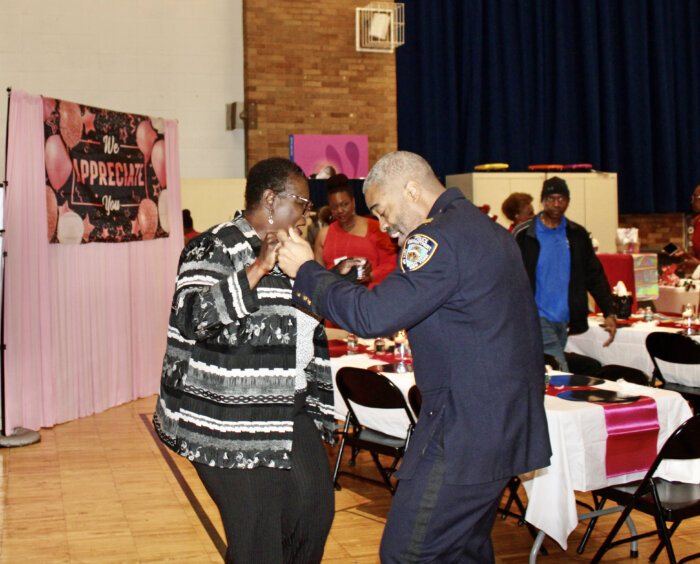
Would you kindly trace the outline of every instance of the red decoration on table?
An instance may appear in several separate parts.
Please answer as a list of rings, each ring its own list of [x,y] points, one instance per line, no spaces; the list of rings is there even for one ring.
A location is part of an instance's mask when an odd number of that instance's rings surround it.
[[[608,478],[631,473],[646,471],[656,456],[659,427],[656,403],[652,397],[643,396],[638,400],[628,404],[601,404],[605,412],[606,429],[608,434],[606,446],[606,474]]]
[[[678,263],[673,263],[666,266],[662,267],[662,274],[659,281],[659,284],[669,286],[674,286],[676,287],[680,285],[680,278],[675,272],[678,267]]]
[[[333,339],[328,341],[330,358],[334,358],[346,355],[348,354],[347,342],[342,339]],[[358,354],[366,353],[370,350],[366,345],[358,344],[356,352]]]
[[[599,253],[597,256],[603,267],[607,279],[611,289],[612,290],[619,281],[623,282],[628,290],[632,293],[632,311],[636,311],[637,307],[636,288],[634,273],[633,259],[632,255],[626,254],[617,254]],[[600,311],[596,304],[596,312]]]
[[[385,362],[390,363],[395,362],[396,358],[393,352],[383,352],[379,353],[372,353],[371,358]],[[406,358],[406,362],[411,362],[410,356]]]

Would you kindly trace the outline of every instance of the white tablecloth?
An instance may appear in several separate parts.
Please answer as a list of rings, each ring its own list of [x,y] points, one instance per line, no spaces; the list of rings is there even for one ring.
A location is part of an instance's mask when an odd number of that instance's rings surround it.
[[[589,320],[589,329],[585,333],[568,337],[566,350],[592,357],[604,364],[617,364],[636,368],[643,371],[651,378],[653,370],[653,364],[644,344],[648,334],[655,331],[678,332],[680,329],[659,327],[648,323],[637,323],[633,325],[618,328],[613,342],[607,347],[602,346],[609,336],[599,325],[600,320],[592,316]],[[676,365],[658,361],[661,371],[667,381],[688,386],[700,386],[700,365]]]
[[[550,466],[521,477],[528,495],[527,520],[553,538],[566,550],[568,536],[578,523],[574,491],[587,491],[643,477],[644,472],[607,479],[605,475],[605,451],[607,434],[603,407],[590,403],[569,401],[546,395],[544,401],[553,453]],[[658,448],[680,424],[691,416],[690,408],[680,394],[664,390],[624,384],[625,391],[654,397],[657,404],[657,412],[660,428],[657,444]],[[408,425],[407,416],[400,410],[372,410],[371,426],[377,430],[403,438]],[[700,460],[690,464],[664,464],[659,472],[664,478],[682,481],[700,481]],[[331,358],[334,385],[336,371],[343,366],[367,367],[381,363],[364,354]],[[414,381],[414,373],[387,374],[406,395]],[[346,412],[345,405],[336,388],[335,393],[335,412],[338,419],[344,419]],[[600,388],[619,390],[621,385],[614,382],[605,382]]]
[[[528,496],[526,520],[558,542],[566,551],[568,535],[576,528],[578,521],[574,491],[587,491],[625,482],[643,477],[644,472],[607,479],[605,469],[605,454],[607,434],[603,407],[591,403],[570,401],[551,396],[545,396],[545,406],[553,454],[550,466],[521,477]],[[654,398],[657,404],[657,412],[660,428],[657,444],[657,450],[680,424],[691,416],[690,408],[678,393],[627,384],[625,388]],[[692,466],[677,463],[664,465],[658,474],[665,478],[686,481],[700,481],[700,461],[693,461]],[[620,387],[614,382],[605,382],[600,388],[616,390]]]

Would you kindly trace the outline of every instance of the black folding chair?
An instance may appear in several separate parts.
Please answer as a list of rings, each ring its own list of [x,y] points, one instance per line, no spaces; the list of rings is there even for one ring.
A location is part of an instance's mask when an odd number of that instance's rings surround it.
[[[600,369],[594,376],[606,380],[617,381],[618,379],[622,379],[628,382],[644,386],[649,386],[650,382],[648,377],[643,371],[630,367],[614,364],[609,364],[601,367]]]
[[[695,365],[700,364],[700,344],[689,337],[679,333],[653,332],[646,337],[646,347],[652,361],[654,368],[651,385],[655,386],[657,379],[661,384],[662,388],[678,392],[688,401],[695,413],[699,413],[700,401],[700,387],[692,387],[668,382],[659,367],[657,360],[684,365]]]
[[[688,460],[700,458],[700,415],[696,415],[678,427],[665,443],[642,480],[596,490],[595,494],[601,501],[597,508],[601,510],[606,500],[611,500],[624,507],[622,513],[592,560],[592,564],[599,562],[606,551],[614,546],[655,535],[659,537],[660,543],[650,557],[650,561],[654,562],[664,547],[672,564],[677,563],[671,542],[671,537],[683,520],[700,515],[700,484],[691,484],[667,481],[653,476],[663,460]],[[657,526],[655,530],[612,542],[632,510],[640,511],[654,517]],[[699,552],[681,559],[678,564],[700,557]],[[666,522],[672,522],[672,527],[667,528]],[[630,556],[637,557],[634,551]]]
[[[408,400],[411,407],[417,419],[419,417],[421,408],[422,401],[422,397],[420,391],[415,384],[408,390]]]
[[[396,490],[390,479],[403,455],[411,437],[415,424],[415,418],[401,390],[384,375],[370,370],[351,367],[343,367],[336,373],[336,385],[347,407],[348,412],[343,429],[333,477],[334,486],[339,490],[338,478],[340,474],[349,475],[386,486],[393,495]],[[399,409],[405,412],[409,420],[405,437],[394,437],[366,426],[356,412],[356,406],[384,409]],[[346,444],[353,448],[353,460],[358,451],[367,449],[382,477],[382,481],[339,470],[342,456]],[[379,453],[393,457],[391,465],[387,467],[383,466],[379,458]]]
[[[561,369],[561,365],[557,359],[557,358],[552,355],[545,353],[544,354],[544,364],[549,366],[554,370],[560,371]]]
[[[589,356],[571,352],[565,352],[564,355],[570,372],[574,374],[590,376],[595,376],[601,367],[601,363],[597,360]]]

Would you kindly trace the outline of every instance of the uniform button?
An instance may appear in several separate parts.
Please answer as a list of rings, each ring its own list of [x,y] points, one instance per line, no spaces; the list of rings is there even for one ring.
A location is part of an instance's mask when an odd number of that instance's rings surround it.
[[[301,294],[298,290],[296,293],[296,297],[301,297]]]
[[[433,416],[435,412],[431,410],[428,415],[431,417]]]

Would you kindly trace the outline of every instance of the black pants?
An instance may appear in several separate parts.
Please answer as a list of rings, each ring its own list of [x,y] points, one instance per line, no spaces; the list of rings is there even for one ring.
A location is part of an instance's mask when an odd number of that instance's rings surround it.
[[[311,418],[301,410],[294,417],[292,470],[285,470],[269,468],[243,469],[222,469],[194,463],[201,480],[220,511],[227,539],[226,564],[320,563],[334,514],[334,492],[328,459],[319,434]]]
[[[453,485],[445,483],[445,465],[442,437],[431,443],[411,479],[400,479],[389,513],[380,548],[380,556],[382,564],[408,564],[429,563],[452,564],[490,564],[495,561],[490,535],[499,501],[508,479],[473,485]]]

